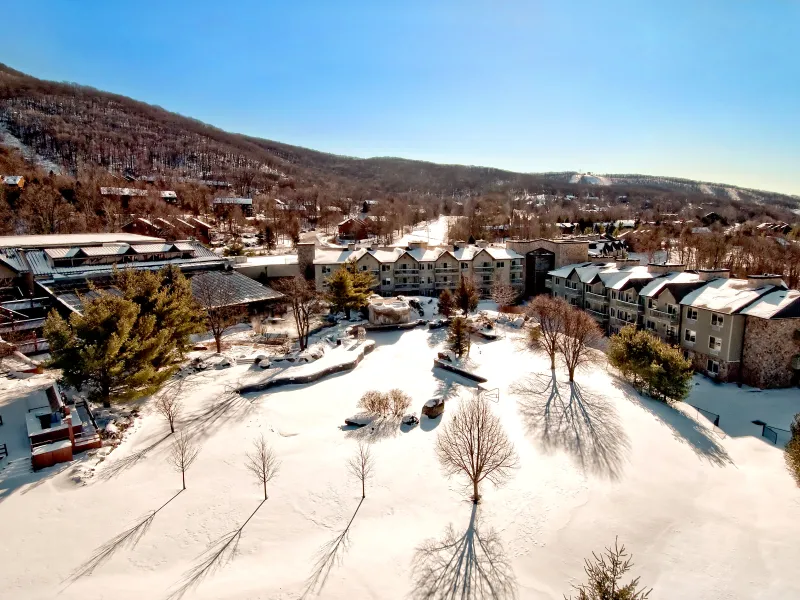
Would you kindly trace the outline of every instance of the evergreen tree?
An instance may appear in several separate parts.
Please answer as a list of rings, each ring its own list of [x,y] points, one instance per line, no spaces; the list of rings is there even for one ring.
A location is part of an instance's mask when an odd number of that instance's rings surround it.
[[[574,587],[577,593],[575,600],[646,600],[652,590],[641,590],[638,577],[624,585],[620,583],[623,577],[632,567],[632,559],[626,551],[624,545],[620,547],[616,539],[613,548],[609,547],[599,556],[593,552],[592,560],[585,560],[584,570],[587,576],[588,583]]]
[[[610,338],[607,352],[609,363],[620,370],[621,374],[632,382],[635,388],[646,392],[653,397],[668,402],[682,401],[689,394],[693,370],[690,362],[683,357],[680,350],[667,344],[649,332],[638,330],[633,326],[626,326],[617,334]]]
[[[441,293],[438,300],[438,309],[439,313],[448,318],[452,313],[454,309],[454,298],[452,294],[448,288],[444,288]]]
[[[148,342],[143,345],[144,359],[149,360],[158,368],[172,364],[181,359],[188,348],[190,335],[204,331],[202,318],[197,318],[201,313],[201,309],[194,300],[190,283],[176,266],[170,266],[158,272],[139,270],[125,270],[114,272],[114,283],[126,299],[133,301],[139,306],[140,310],[136,326],[138,337]]]
[[[458,316],[453,319],[450,325],[448,337],[448,346],[453,353],[460,357],[464,355],[468,356],[471,344],[469,325],[466,318],[462,316]]]
[[[479,296],[475,285],[472,280],[462,276],[460,280],[459,285],[455,293],[455,300],[457,305],[463,312],[466,315],[477,308],[479,300]]]
[[[325,299],[330,304],[331,312],[345,312],[349,318],[349,307],[353,291],[352,278],[349,272],[344,268],[338,268],[327,280],[327,284],[325,292]]]
[[[377,282],[373,274],[368,271],[358,270],[356,263],[349,263],[347,269],[351,276],[352,286],[352,295],[349,307],[355,310],[359,310],[367,306],[369,296],[373,294],[373,289]]]
[[[275,232],[272,226],[268,224],[264,227],[263,234],[263,244],[269,252],[275,249],[276,245],[276,237]]]
[[[103,406],[109,406],[112,396],[124,399],[142,395],[154,390],[170,375],[170,371],[159,372],[147,358],[151,356],[152,348],[146,339],[138,337],[139,333],[148,327],[136,324],[140,309],[135,302],[108,292],[102,292],[94,299],[83,298],[83,313],[70,315],[69,321],[65,321],[56,311],[52,311],[45,322],[44,334],[48,341],[52,357],[51,366],[62,369],[64,379],[78,390],[87,388],[90,398],[103,402]]]

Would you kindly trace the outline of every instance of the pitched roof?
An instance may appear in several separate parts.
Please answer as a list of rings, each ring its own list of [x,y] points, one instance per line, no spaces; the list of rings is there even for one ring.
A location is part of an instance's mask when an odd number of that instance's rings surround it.
[[[734,314],[765,294],[778,288],[772,285],[767,285],[756,288],[751,287],[748,280],[719,278],[708,282],[701,287],[688,293],[679,303],[683,306],[689,306],[725,314]]]
[[[766,319],[780,319],[795,318],[800,319],[800,291],[777,288],[763,296],[748,306],[741,310],[741,314],[754,317]]]
[[[148,195],[148,191],[135,188],[104,187],[101,187],[100,190],[101,195],[126,196],[137,196],[142,197]]]
[[[173,199],[177,199],[177,195],[175,191],[161,191],[160,194],[161,198]]]
[[[220,290],[218,306],[233,306],[267,300],[276,300],[284,296],[272,288],[261,283],[234,270],[214,270],[199,273],[191,278],[193,290],[196,286],[198,279],[202,278],[208,282],[212,290]]]
[[[639,294],[646,297],[654,297],[658,296],[663,288],[669,284],[686,284],[700,281],[699,275],[695,273],[685,272],[679,272],[675,271],[653,279],[641,290]]]
[[[113,243],[164,242],[163,238],[121,232],[118,233],[57,234],[41,235],[0,236],[0,248],[48,248],[70,246],[78,246],[97,245]]]
[[[252,198],[223,197],[214,198],[212,203],[216,205],[252,205]]]

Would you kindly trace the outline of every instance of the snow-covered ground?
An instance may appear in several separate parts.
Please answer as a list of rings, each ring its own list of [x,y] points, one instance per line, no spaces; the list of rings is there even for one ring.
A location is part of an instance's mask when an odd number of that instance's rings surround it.
[[[484,500],[475,512],[461,481],[444,478],[432,449],[439,429],[447,423],[457,403],[478,389],[464,379],[431,367],[447,331],[422,329],[367,334],[378,345],[354,370],[312,383],[242,397],[229,391],[259,367],[244,365],[190,375],[184,390],[186,410],[177,428],[193,433],[202,449],[187,475],[187,491],[180,492],[180,478],[166,463],[170,442],[166,424],[146,405],[124,442],[96,467],[92,478],[72,479],[93,466],[91,457],[34,474],[0,475],[0,587],[3,599],[30,598],[206,598],[440,598],[481,596],[443,593],[440,586],[470,584],[461,568],[485,573],[500,598],[557,599],[582,577],[582,559],[618,538],[634,553],[634,571],[659,599],[799,598],[800,584],[795,575],[800,555],[800,492],[785,470],[782,453],[744,423],[758,418],[783,428],[800,406],[797,390],[759,392],[698,380],[689,402],[722,415],[718,432],[690,407],[677,410],[638,396],[601,364],[581,373],[573,390],[558,370],[560,397],[553,397],[548,360],[522,350],[512,329],[496,342],[474,342],[470,360],[500,396],[494,407],[517,448],[521,466],[504,488],[483,487]],[[400,387],[413,397],[415,411],[435,395],[449,399],[440,422],[426,419],[410,430],[396,423],[351,430],[341,427],[365,390]],[[263,433],[282,461],[281,473],[269,484],[269,499],[262,503],[261,491],[244,466],[245,451]],[[361,439],[372,441],[376,470],[362,502],[359,483],[348,476],[346,462]],[[39,380],[0,380],[0,415],[12,414]],[[0,441],[25,438],[6,418]]]
[[[407,246],[409,242],[418,241],[427,242],[429,246],[440,246],[447,243],[447,236],[448,222],[458,217],[451,217],[443,215],[434,220],[423,222],[416,224],[411,232],[404,235],[392,244],[394,246]]]

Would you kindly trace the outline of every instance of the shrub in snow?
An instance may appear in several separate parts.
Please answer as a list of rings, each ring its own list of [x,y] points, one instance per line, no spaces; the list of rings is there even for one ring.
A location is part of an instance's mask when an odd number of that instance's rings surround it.
[[[395,417],[400,417],[410,408],[412,400],[411,397],[400,389],[395,388],[389,391],[388,396],[391,414]]]
[[[616,539],[613,549],[609,547],[599,556],[593,552],[592,560],[586,559],[584,569],[588,579],[588,583],[573,587],[577,593],[574,600],[646,600],[652,590],[640,590],[638,577],[625,585],[621,585],[620,581],[625,574],[633,566],[631,562],[632,558],[626,553],[624,545],[620,547]]]
[[[792,475],[800,487],[800,414],[796,414],[791,427],[792,436],[786,447],[785,454],[787,465]]]
[[[389,399],[387,395],[375,390],[369,390],[363,394],[357,406],[369,414],[382,416],[388,414],[390,406]]]

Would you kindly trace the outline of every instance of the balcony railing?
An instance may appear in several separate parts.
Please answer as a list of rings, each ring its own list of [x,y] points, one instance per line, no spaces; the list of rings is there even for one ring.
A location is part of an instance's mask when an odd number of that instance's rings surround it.
[[[566,288],[565,291],[566,294],[577,296],[581,295],[581,290],[578,289]]]
[[[590,309],[587,308],[586,311],[594,317],[600,319],[601,321],[605,321],[609,319],[609,315],[608,314],[597,311]]]
[[[591,292],[585,292],[586,299],[592,300],[604,303],[608,303],[608,298],[604,295],[598,294]]]
[[[624,307],[632,310],[639,311],[641,307],[638,303],[634,303],[628,302],[617,298],[616,302],[620,305]]]
[[[438,266],[434,268],[437,273],[454,273],[458,272],[459,268],[456,266],[444,266],[440,267]]]
[[[454,281],[438,281],[435,283],[435,287],[440,289],[447,288],[452,288],[456,287],[457,283]]]
[[[394,288],[397,290],[409,290],[416,289],[418,288],[420,284],[418,283],[397,283],[399,284],[395,284]]]
[[[474,266],[473,269],[476,273],[491,272],[494,270],[494,266],[490,265],[488,266]]]
[[[720,354],[721,348],[710,348],[709,350],[709,354],[712,355],[717,356]]]
[[[396,268],[394,272],[396,276],[398,275],[402,276],[404,274],[418,274],[420,269],[416,268]]]
[[[631,324],[635,324],[636,322],[636,318],[631,316],[631,317],[626,318],[617,315],[612,318],[618,321]]]
[[[553,285],[553,283],[551,279],[546,279],[545,282],[545,288],[547,288],[552,289]]]
[[[650,309],[650,316],[654,318],[659,320],[663,320],[671,322],[678,322],[678,314],[670,313],[654,309]]]
[[[523,265],[519,264],[521,265],[511,265],[510,270],[510,271],[515,272],[522,271],[523,267]]]

